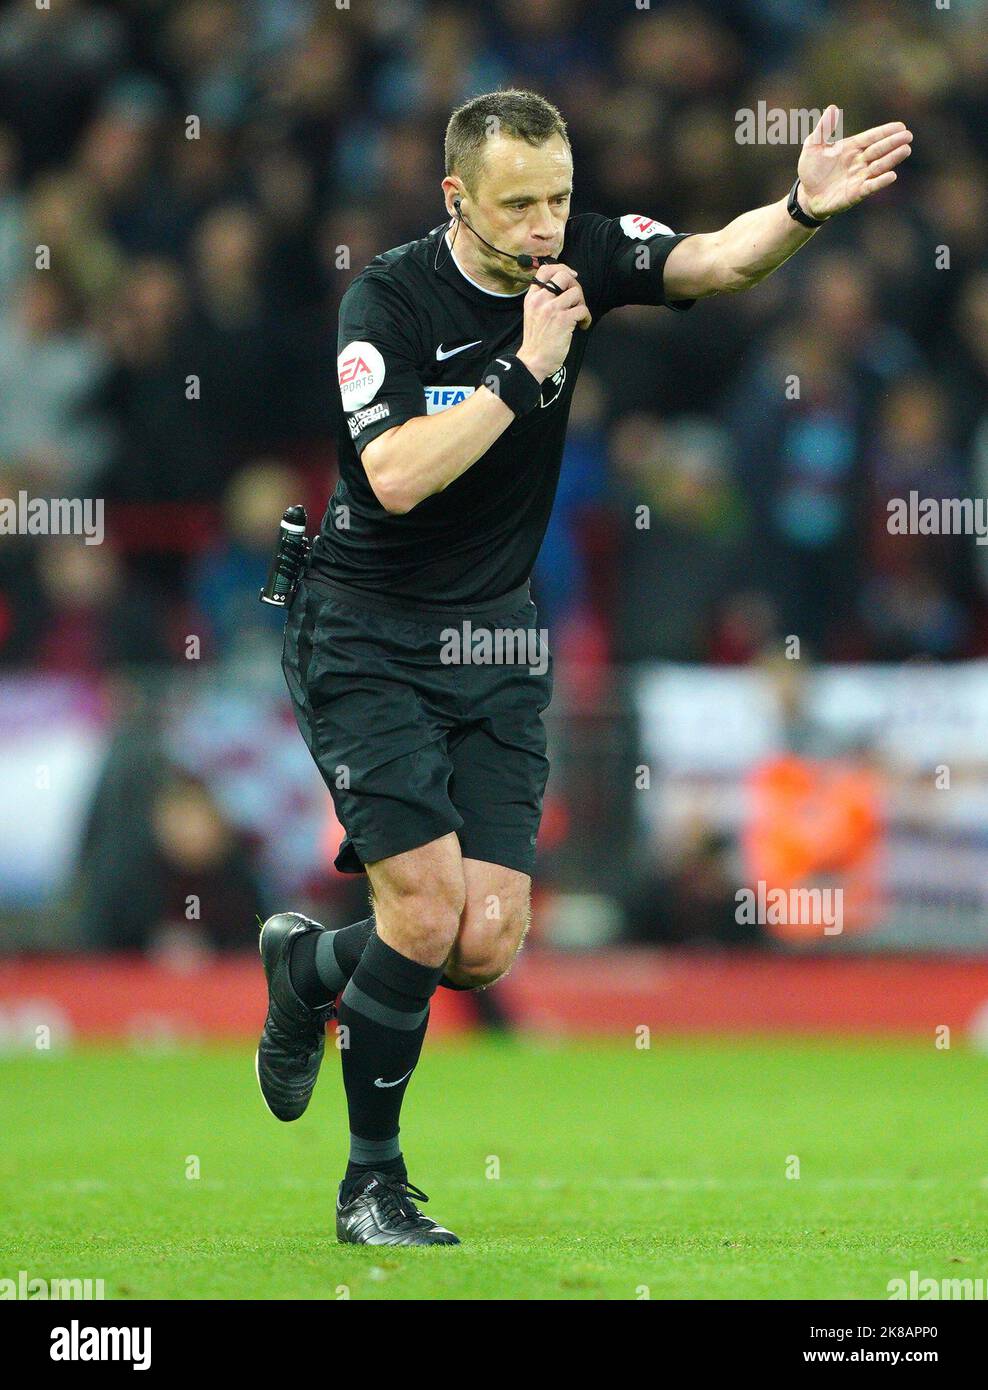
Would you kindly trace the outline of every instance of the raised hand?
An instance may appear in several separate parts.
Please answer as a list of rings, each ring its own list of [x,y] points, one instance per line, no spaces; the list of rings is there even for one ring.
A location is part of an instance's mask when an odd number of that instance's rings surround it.
[[[817,125],[804,142],[798,166],[798,173],[802,189],[799,201],[812,216],[822,219],[844,211],[893,183],[898,178],[894,169],[910,155],[912,134],[902,121],[894,121],[830,143],[841,116],[839,108],[830,104],[823,113]]]

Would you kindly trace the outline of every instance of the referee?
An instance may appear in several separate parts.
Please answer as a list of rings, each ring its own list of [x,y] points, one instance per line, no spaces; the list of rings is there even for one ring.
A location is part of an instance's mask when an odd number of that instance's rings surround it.
[[[552,697],[552,668],[528,585],[557,490],[569,408],[592,328],[608,310],[631,304],[686,310],[701,297],[753,287],[811,238],[824,221],[892,183],[913,137],[900,121],[834,142],[840,112],[830,105],[803,146],[790,194],[707,234],[679,233],[643,214],[569,216],[574,167],[565,124],[557,109],[535,93],[507,90],[479,96],[454,111],[445,136],[444,222],[420,239],[380,254],[352,281],[340,305],[338,369],[343,413],[339,481],[287,618],[283,665],[300,728],[347,831],[335,867],[370,877],[372,917],[334,932],[293,912],[266,921],[259,938],[270,1003],[255,1063],[262,1095],[273,1115],[288,1122],[305,1111],[323,1058],[326,1022],[336,1013],[349,1115],[350,1155],[337,1200],[337,1237],[342,1242],[401,1245],[457,1244],[457,1237],[419,1212],[399,1144],[400,1107],[422,1047],[435,989],[481,989],[505,974],[529,927],[531,875],[548,767],[542,713]]]

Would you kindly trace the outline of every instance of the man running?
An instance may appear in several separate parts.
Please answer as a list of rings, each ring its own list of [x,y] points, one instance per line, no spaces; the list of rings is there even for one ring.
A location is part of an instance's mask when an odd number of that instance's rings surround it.
[[[342,1242],[398,1245],[457,1244],[457,1237],[419,1212],[398,1139],[401,1104],[420,1055],[435,988],[482,989],[505,974],[528,929],[531,876],[548,767],[542,714],[552,695],[552,667],[528,584],[554,501],[573,391],[594,325],[611,309],[632,303],[686,310],[700,297],[751,288],[798,250],[826,220],[893,182],[912,135],[899,121],[833,143],[839,110],[828,107],[800,152],[797,183],[776,203],[745,213],[716,233],[676,233],[645,214],[569,216],[574,167],[565,124],[557,108],[530,91],[501,91],[474,98],[453,113],[445,136],[444,221],[423,238],[376,256],[342,297],[339,327],[339,386],[346,423],[340,442],[340,478],[287,618],[283,664],[300,729],[330,791],[346,835],[335,867],[370,877],[373,917],[333,932],[295,913],[280,914],[263,925],[260,944],[270,1005],[255,1064],[265,1104],[281,1120],[297,1119],[308,1104],[323,1057],[326,1020],[338,1015],[351,1151],[337,1201],[337,1236]]]

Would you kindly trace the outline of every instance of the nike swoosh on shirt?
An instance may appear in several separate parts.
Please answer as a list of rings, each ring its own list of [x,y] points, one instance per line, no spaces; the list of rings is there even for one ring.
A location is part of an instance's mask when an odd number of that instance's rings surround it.
[[[380,1078],[376,1078],[374,1082],[374,1086],[381,1088],[387,1088],[395,1086],[399,1084],[411,1075],[412,1068],[396,1081],[387,1082]]]
[[[436,350],[436,357],[438,361],[442,361],[471,347],[479,345],[484,340],[476,340],[473,342],[455,347],[452,349],[444,351],[441,343]]]

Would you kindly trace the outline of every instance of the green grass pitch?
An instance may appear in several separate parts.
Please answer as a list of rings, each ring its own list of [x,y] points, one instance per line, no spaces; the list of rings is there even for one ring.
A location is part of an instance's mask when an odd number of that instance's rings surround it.
[[[444,1041],[429,1043],[405,1105],[403,1136],[412,1179],[433,1196],[428,1211],[461,1235],[462,1248],[400,1251],[336,1245],[333,1198],[345,1157],[345,1114],[338,1058],[331,1045],[309,1113],[297,1123],[282,1126],[265,1112],[254,1079],[252,1045],[142,1052],[110,1047],[0,1059],[3,1143],[0,1147],[0,1277],[104,1278],[107,1298],[552,1299],[886,1298],[890,1278],[988,1278],[988,1058],[958,1046],[941,1051],[929,1044],[782,1040],[654,1039],[648,1051],[627,1042]]]

